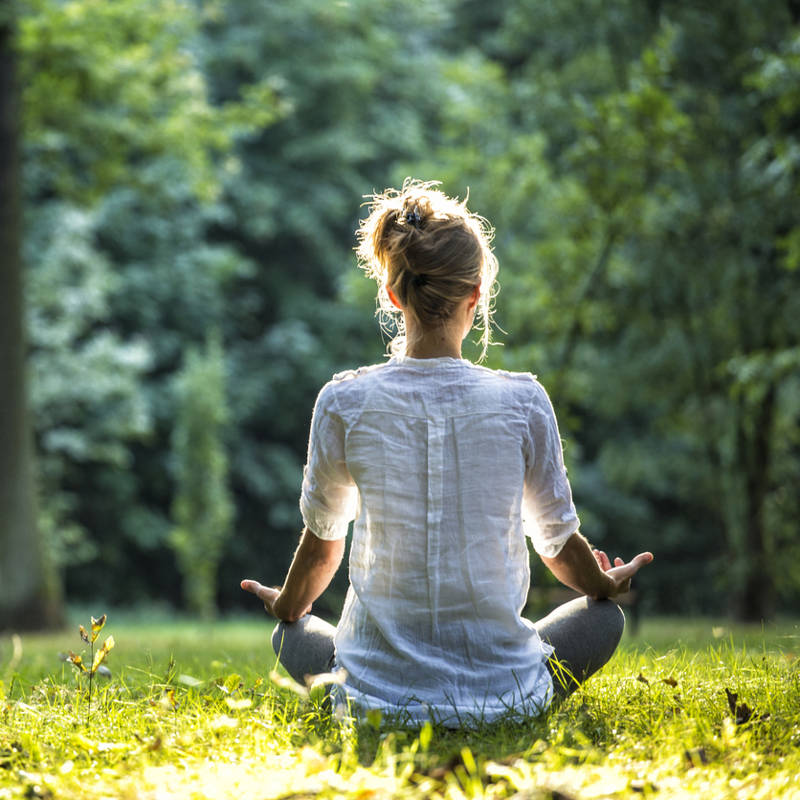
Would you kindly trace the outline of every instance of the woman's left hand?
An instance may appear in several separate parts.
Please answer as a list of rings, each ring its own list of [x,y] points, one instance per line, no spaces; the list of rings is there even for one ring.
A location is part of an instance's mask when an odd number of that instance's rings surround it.
[[[281,591],[277,588],[265,586],[256,580],[246,579],[240,583],[242,589],[255,595],[262,600],[265,609],[271,616],[276,616],[274,609],[274,604]]]
[[[626,563],[622,558],[616,557],[612,563],[610,559],[604,551],[595,548],[592,551],[596,561],[601,570],[613,579],[617,583],[615,593],[608,596],[612,597],[630,591],[631,579],[641,567],[651,563],[654,557],[649,551],[638,554],[631,561]]]

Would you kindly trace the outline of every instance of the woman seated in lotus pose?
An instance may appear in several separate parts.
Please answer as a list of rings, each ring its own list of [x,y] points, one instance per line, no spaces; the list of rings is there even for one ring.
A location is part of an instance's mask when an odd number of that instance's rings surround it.
[[[381,310],[396,314],[398,333],[389,362],[336,375],[320,392],[314,410],[300,503],[305,529],[282,588],[275,589],[244,579],[242,588],[257,595],[279,622],[272,643],[288,673],[300,682],[307,675],[344,669],[344,683],[334,688],[335,703],[351,700],[357,710],[376,708],[415,723],[429,719],[449,725],[538,713],[557,695],[566,695],[609,660],[623,632],[624,614],[611,599],[628,590],[631,578],[653,555],[643,552],[627,563],[592,548],[582,536],[564,466],[558,428],[548,395],[532,374],[489,370],[461,358],[461,343],[479,318],[484,354],[489,343],[491,306],[497,269],[487,222],[429,184],[407,180],[402,189],[375,195],[358,234],[360,263],[378,283]],[[526,536],[554,576],[582,594],[535,623],[520,616],[529,591],[530,573]],[[349,564],[350,587],[336,628],[311,614],[311,605],[327,587],[342,559],[349,521],[355,520]]]

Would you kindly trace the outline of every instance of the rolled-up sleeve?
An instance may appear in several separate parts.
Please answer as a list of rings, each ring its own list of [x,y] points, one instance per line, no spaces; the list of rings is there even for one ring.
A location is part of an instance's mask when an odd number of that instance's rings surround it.
[[[540,384],[535,383],[534,395],[529,413],[529,438],[526,456],[527,461],[523,497],[523,524],[526,535],[531,538],[534,548],[539,555],[551,558],[557,556],[568,539],[579,527],[579,520],[572,498],[570,485],[567,476],[556,418],[549,398]]]
[[[344,538],[347,534],[349,522],[355,518],[358,505],[358,490],[349,472],[345,459],[345,433],[342,418],[336,411],[334,391],[336,385],[329,383],[320,392],[314,408],[300,502],[300,508],[304,523],[318,538],[329,540]]]

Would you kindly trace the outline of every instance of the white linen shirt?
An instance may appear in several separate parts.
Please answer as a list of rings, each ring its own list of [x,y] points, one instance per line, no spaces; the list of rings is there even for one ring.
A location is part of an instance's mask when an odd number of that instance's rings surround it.
[[[555,416],[547,394],[532,375],[489,370],[462,359],[395,357],[386,363],[339,374],[321,390],[314,409],[300,505],[305,524],[318,538],[345,538],[350,520],[355,519],[349,565],[350,586],[335,637],[336,669],[346,669],[345,692],[359,709],[378,708],[416,723],[428,719],[456,725],[505,715],[539,713],[552,699],[552,683],[544,661],[553,650],[540,639],[531,622],[521,616],[531,581],[525,534],[539,554],[554,557],[579,525],[565,469]]]

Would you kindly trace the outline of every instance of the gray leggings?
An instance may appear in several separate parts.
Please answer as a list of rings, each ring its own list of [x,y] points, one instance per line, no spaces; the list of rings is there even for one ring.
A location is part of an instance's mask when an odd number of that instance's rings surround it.
[[[548,663],[556,695],[565,697],[605,664],[612,656],[620,640],[624,627],[624,615],[617,604],[609,600],[597,601],[581,596],[562,605],[534,624],[536,629],[542,639],[550,643],[555,651]],[[272,645],[283,666],[296,681],[303,683],[305,676],[329,672],[334,665],[334,626],[313,615],[308,615],[293,623],[279,623],[272,634]]]

